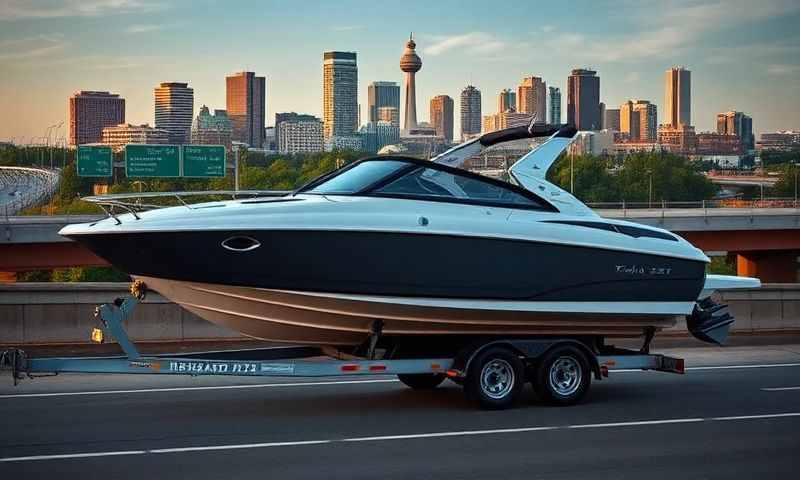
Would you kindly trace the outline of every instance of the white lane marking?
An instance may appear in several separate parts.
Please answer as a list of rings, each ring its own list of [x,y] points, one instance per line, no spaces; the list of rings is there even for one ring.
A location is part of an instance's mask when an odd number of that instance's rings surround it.
[[[0,395],[0,399],[7,398],[53,397],[58,396],[104,395],[109,394],[145,393],[162,392],[193,391],[215,390],[238,389],[266,388],[273,387],[293,387],[316,386],[348,384],[360,384],[385,383],[400,382],[396,379],[375,379],[371,380],[334,381],[312,382],[277,383],[242,385],[201,386],[193,387],[175,387],[140,389],[87,391],[71,392],[41,393],[13,394]]]
[[[112,456],[135,455],[141,455],[149,452],[146,450],[130,450],[128,451],[120,451],[98,452],[66,454],[48,455],[43,455],[19,457],[0,458],[0,462],[15,462],[30,461],[45,460],[68,459],[83,458]]]
[[[205,451],[218,451],[244,449],[330,444],[359,442],[371,442],[463,436],[477,436],[521,433],[575,429],[628,427],[694,423],[705,423],[723,421],[734,421],[796,417],[800,417],[800,412],[787,412],[770,414],[718,417],[649,420],[624,422],[569,425],[540,426],[500,429],[439,432],[361,437],[279,442],[183,447],[141,450],[44,455],[0,458],[0,462],[18,462],[126,455],[181,453]]]
[[[225,445],[197,447],[185,447],[156,449],[148,450],[148,453],[178,453],[200,451],[223,450],[243,449],[254,448],[262,448],[286,446],[298,446],[305,445],[324,444],[334,442],[331,440],[312,440],[308,441],[282,442],[255,443],[251,444]]]
[[[733,365],[711,366],[705,366],[685,367],[685,371],[725,370],[734,369],[774,368],[779,367],[800,367],[800,363],[781,363],[779,364],[753,364]],[[610,369],[609,373],[640,373],[645,371],[639,369]]]
[[[71,392],[37,393],[19,394],[0,394],[0,399],[69,396],[96,395],[142,393],[218,390],[263,388],[276,387],[298,387],[354,384],[389,383],[398,382],[398,379],[374,379],[368,380],[332,381],[312,382],[276,383],[244,385],[232,385],[185,387],[174,387],[139,389],[87,391]],[[800,363],[780,363],[782,364],[733,365],[686,367],[685,370],[690,371],[741,369],[785,367],[800,367]],[[609,373],[642,373],[646,371],[638,369],[611,369]]]
[[[763,415],[752,415],[738,416],[716,417],[711,418],[708,420],[719,421],[730,421],[747,420],[754,419],[773,418],[796,417],[800,416],[800,412],[792,412],[788,413],[775,414]]]
[[[779,387],[761,388],[762,391],[772,392],[785,391],[800,390],[800,386],[795,386],[791,387]]]
[[[597,424],[577,425],[572,425],[565,427],[572,429],[597,428],[622,427],[630,426],[653,425],[667,424],[688,423],[702,422],[708,420],[703,418],[687,418],[683,419],[652,420],[636,422],[621,422]]]

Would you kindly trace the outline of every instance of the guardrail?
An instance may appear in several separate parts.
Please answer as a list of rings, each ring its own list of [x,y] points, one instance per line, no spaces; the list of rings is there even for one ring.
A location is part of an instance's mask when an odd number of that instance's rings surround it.
[[[719,214],[719,210],[724,209],[745,215],[749,213],[755,215],[768,209],[782,209],[782,214],[788,214],[787,209],[793,209],[792,214],[800,215],[800,200],[793,198],[767,198],[755,200],[731,199],[691,201],[685,201],[635,202],[600,202],[586,203],[591,208],[597,210],[622,210],[623,217],[627,217],[629,211],[640,212],[644,211],[656,213],[663,217],[682,213],[686,210],[702,211],[704,216]]]

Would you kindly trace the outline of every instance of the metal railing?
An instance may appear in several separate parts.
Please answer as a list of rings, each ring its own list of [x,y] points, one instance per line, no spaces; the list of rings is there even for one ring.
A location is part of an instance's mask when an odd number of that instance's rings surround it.
[[[49,200],[56,193],[60,180],[60,172],[56,170],[43,169],[26,167],[0,167],[0,208],[6,218],[17,214],[25,209],[39,205]]]
[[[732,198],[726,199],[691,201],[628,202],[599,202],[587,203],[587,206],[595,210],[616,210],[621,211],[623,217],[627,217],[630,211],[632,215],[641,216],[634,213],[654,213],[662,217],[680,215],[684,210],[702,211],[704,216],[713,215],[723,209],[730,212],[755,215],[759,211],[764,214],[767,209],[781,209],[783,214],[788,210],[794,210],[791,215],[800,215],[800,202],[795,198],[770,198],[745,200],[745,199]]]

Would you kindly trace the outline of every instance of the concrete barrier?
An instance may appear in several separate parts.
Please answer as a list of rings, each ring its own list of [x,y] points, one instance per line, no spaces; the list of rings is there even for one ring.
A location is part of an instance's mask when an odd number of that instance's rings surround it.
[[[128,293],[128,283],[17,283],[0,285],[0,345],[89,343],[89,335],[92,328],[99,325],[94,316],[95,307]],[[240,340],[244,337],[239,333],[208,322],[174,304],[155,292],[150,292],[144,302],[137,307],[134,313],[124,324],[133,341],[143,341]]]
[[[18,283],[14,284],[0,284],[0,345],[63,344],[88,343],[90,330],[98,324],[93,315],[96,305],[109,302],[127,293],[128,283]],[[800,284],[766,284],[760,289],[728,292],[720,295],[722,301],[729,304],[736,321],[732,332],[743,334],[800,333]],[[135,341],[174,342],[201,340],[241,340],[246,338],[237,332],[212,324],[181,308],[152,291],[125,324],[129,334]],[[677,325],[665,332],[671,335],[686,335],[685,322],[681,319]]]

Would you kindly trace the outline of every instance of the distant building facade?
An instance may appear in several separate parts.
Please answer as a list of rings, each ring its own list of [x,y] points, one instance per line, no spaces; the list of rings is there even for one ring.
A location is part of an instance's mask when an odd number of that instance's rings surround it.
[[[740,138],[735,135],[724,134],[709,132],[696,134],[696,154],[701,155],[739,155],[743,154],[745,150]]]
[[[446,95],[439,95],[430,100],[430,117],[431,123],[436,132],[436,134],[444,138],[447,143],[453,143],[454,111],[454,102],[452,98]]]
[[[656,105],[646,100],[636,100],[633,105],[634,110],[638,112],[639,124],[639,135],[638,140],[642,142],[657,142],[657,129],[658,125],[657,118],[657,109]]]
[[[546,84],[540,77],[531,76],[523,78],[521,83],[517,89],[517,112],[529,114],[534,116],[537,123],[546,123],[547,120],[546,111],[547,89]]]
[[[315,122],[319,120],[315,115],[301,114],[293,112],[275,113],[275,131],[276,147],[278,151],[281,151],[280,143],[281,133],[281,127],[284,122],[295,122],[302,121]]]
[[[194,120],[191,127],[191,140],[191,144],[217,145],[223,145],[230,150],[232,141],[233,125],[225,110],[214,110],[213,116],[210,112],[207,106],[203,105]]]
[[[460,108],[461,134],[462,140],[481,133],[481,92],[475,86],[469,85],[462,90],[460,97]]]
[[[254,72],[239,72],[226,78],[226,111],[233,124],[233,141],[242,142],[254,148],[261,148],[263,143],[266,111],[266,81],[265,77],[256,76]]]
[[[629,100],[621,105],[620,106],[620,125],[619,132],[624,135],[621,137],[626,140],[634,141],[638,141],[640,134],[640,124],[639,112],[634,107],[634,101]]]
[[[169,131],[169,143],[174,144],[184,144],[190,141],[190,135],[193,119],[193,110],[194,100],[193,89],[188,87],[188,83],[169,82],[161,84],[154,89],[155,121],[155,128]]]
[[[691,72],[683,67],[675,67],[666,71],[665,78],[664,125],[674,128],[684,125],[691,126]]]
[[[311,153],[316,153],[324,151],[323,134],[323,124],[321,120],[311,115],[301,115],[292,113],[282,118],[279,129],[276,123],[276,140],[278,152],[286,154]]]
[[[388,122],[395,126],[400,127],[399,114],[399,108],[393,107],[378,107],[378,121],[383,121]]]
[[[614,153],[614,133],[608,130],[603,131],[583,131],[578,133],[573,141],[568,148],[568,153],[572,155],[594,155],[598,156],[605,155],[610,155]]]
[[[102,131],[102,143],[111,147],[113,151],[117,152],[122,151],[127,144],[169,144],[169,133],[168,131],[151,127],[147,124],[138,125],[124,124],[110,127],[104,127]]]
[[[382,149],[384,146],[397,144],[400,140],[400,131],[399,127],[389,122],[381,121],[376,122],[368,122],[360,131],[363,141],[363,149],[368,152],[375,153]]]
[[[800,149],[800,131],[796,131],[786,130],[787,131],[782,131],[766,133],[761,134],[757,147],[761,150],[790,151]]]
[[[555,87],[549,87],[549,109],[548,124],[554,125],[561,124],[561,92],[559,88]]]
[[[604,117],[603,122],[603,129],[613,131],[620,132],[620,109],[605,109]]]
[[[568,78],[567,85],[567,123],[579,130],[596,130],[600,128],[601,124],[599,103],[600,80],[595,71],[587,69],[574,69]]]
[[[528,126],[533,118],[532,114],[521,113],[512,111],[506,111],[495,114],[489,115],[483,117],[482,133],[487,133],[517,126]]]
[[[379,118],[379,112],[381,108],[393,108],[398,112],[396,125],[399,127],[400,91],[399,85],[394,82],[379,81],[368,84],[368,122],[377,122],[384,119]]]
[[[517,103],[516,92],[510,89],[504,89],[499,93],[498,100],[498,113],[508,111],[516,111]]]
[[[116,126],[125,122],[125,100],[117,94],[112,94],[106,91],[80,91],[74,93],[69,99],[69,144],[75,146],[90,143],[98,143],[102,141],[104,127]]]
[[[360,151],[364,151],[364,140],[361,134],[357,133],[345,136],[333,136],[325,140],[324,146],[324,150],[327,151],[343,150]]]
[[[717,114],[717,133],[723,134],[734,135],[739,137],[744,148],[752,151],[755,147],[755,138],[753,133],[752,118],[742,112],[732,111]]]
[[[323,53],[323,133],[326,140],[333,136],[353,136],[358,128],[358,79],[357,54],[353,52],[328,51]]]
[[[697,147],[697,139],[694,127],[689,125],[681,125],[674,127],[668,125],[660,125],[658,132],[658,143],[669,146],[672,152],[684,154],[692,154],[696,153]]]

